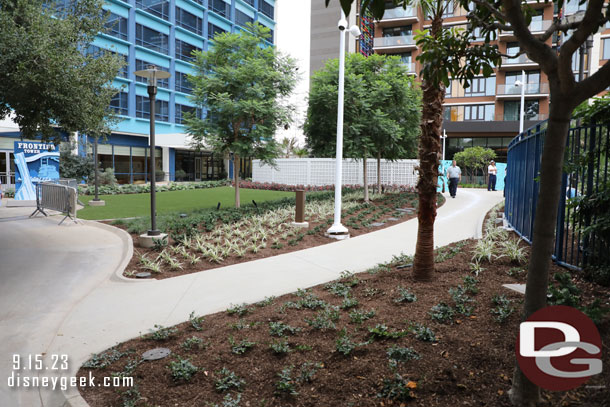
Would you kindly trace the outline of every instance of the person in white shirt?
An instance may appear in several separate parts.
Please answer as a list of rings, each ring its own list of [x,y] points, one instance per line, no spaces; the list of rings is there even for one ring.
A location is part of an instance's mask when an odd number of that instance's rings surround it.
[[[496,189],[497,169],[494,161],[492,160],[489,165],[488,168],[488,191],[495,191]]]
[[[446,173],[449,180],[449,191],[452,198],[456,198],[457,188],[458,184],[461,179],[461,168],[456,165],[456,161],[454,159],[451,166],[447,168]]]

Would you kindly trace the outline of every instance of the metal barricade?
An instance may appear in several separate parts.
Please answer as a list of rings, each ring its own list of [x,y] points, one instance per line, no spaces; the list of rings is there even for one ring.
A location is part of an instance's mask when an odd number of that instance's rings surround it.
[[[41,183],[36,185],[36,210],[29,216],[32,217],[39,212],[46,216],[48,216],[44,209],[54,210],[58,211],[65,215],[59,225],[68,217],[77,223],[76,215],[77,207],[77,189],[63,185],[59,185],[54,183]]]
[[[60,185],[64,185],[73,188],[77,191],[78,191],[78,183],[76,179],[60,179],[56,182]],[[85,205],[77,196],[77,203],[82,206],[86,206]]]

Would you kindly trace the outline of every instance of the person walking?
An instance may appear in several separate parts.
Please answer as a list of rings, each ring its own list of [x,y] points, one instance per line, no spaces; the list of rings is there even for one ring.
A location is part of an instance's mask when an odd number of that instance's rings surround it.
[[[496,162],[492,160],[489,165],[488,168],[488,191],[495,191],[496,189],[497,169],[495,163]]]
[[[447,168],[446,172],[449,179],[449,191],[452,198],[456,197],[458,183],[461,181],[461,168],[456,165],[456,161],[454,159],[451,166]]]

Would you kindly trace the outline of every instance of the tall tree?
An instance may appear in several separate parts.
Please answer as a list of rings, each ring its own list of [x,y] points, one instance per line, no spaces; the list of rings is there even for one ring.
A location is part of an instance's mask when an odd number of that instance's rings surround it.
[[[367,158],[374,156],[379,159],[381,154],[388,154],[390,158],[407,158],[412,151],[419,121],[420,102],[421,94],[398,57],[390,57],[383,55],[373,55],[367,58],[359,54],[349,54],[346,60],[344,130],[345,152],[348,157],[363,159],[363,174],[367,173]],[[328,129],[335,129],[337,116],[338,60],[331,60],[312,77],[307,120],[304,126],[307,144],[316,156],[334,156],[336,143],[336,134]],[[368,197],[368,178],[363,176],[365,187],[365,202]]]
[[[528,267],[524,308],[522,316],[524,320],[546,305],[550,257],[553,252],[558,207],[561,191],[564,156],[571,116],[575,108],[582,102],[606,89],[610,84],[610,64],[605,64],[596,72],[579,81],[575,77],[572,67],[572,59],[578,49],[582,47],[586,40],[610,20],[610,6],[602,0],[589,0],[580,18],[554,20],[542,36],[532,36],[529,26],[533,12],[532,7],[518,0],[474,0],[470,15],[473,28],[480,27],[485,35],[493,35],[498,29],[513,32],[521,47],[521,52],[537,63],[549,79],[551,104],[540,169],[539,187],[534,224],[531,254]],[[528,380],[516,364],[510,396],[514,406],[534,406],[540,399],[540,389]],[[550,40],[557,33],[563,33],[567,39],[560,44],[559,52],[554,49]],[[564,0],[555,0],[555,4],[561,9]],[[464,7],[469,7],[467,0],[461,0]]]
[[[109,53],[90,55],[83,52],[98,33],[106,31],[104,25],[107,13],[102,9],[103,0],[74,0],[65,3],[66,7],[60,8],[57,3],[40,0],[0,0],[0,81],[0,119],[12,115],[24,138],[33,138],[40,135],[47,140],[59,141],[58,127],[67,132],[80,131],[95,135],[110,132],[112,111],[109,105],[112,98],[117,92],[110,84],[123,63],[119,57]]]
[[[272,165],[280,153],[280,147],[273,137],[277,126],[290,123],[292,108],[282,102],[292,91],[296,82],[297,75],[295,62],[290,58],[282,55],[273,47],[264,45],[265,40],[271,37],[269,29],[257,23],[248,23],[245,30],[235,33],[225,33],[214,36],[214,45],[208,52],[195,52],[197,73],[188,78],[194,86],[193,100],[201,107],[209,110],[204,120],[191,116],[186,120],[188,132],[193,136],[194,143],[199,146],[205,143],[215,151],[222,154],[233,153],[234,159],[235,206],[240,208],[239,179],[239,166],[240,158],[253,157]]]

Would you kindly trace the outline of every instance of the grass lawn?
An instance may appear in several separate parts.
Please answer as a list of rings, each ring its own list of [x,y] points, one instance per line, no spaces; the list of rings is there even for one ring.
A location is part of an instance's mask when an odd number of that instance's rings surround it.
[[[219,201],[223,208],[234,207],[234,189],[230,187],[213,188],[178,191],[160,192],[156,193],[157,207],[157,213],[186,212],[198,209],[216,207]],[[102,207],[92,207],[86,204],[95,196],[80,196],[81,201],[85,204],[85,208],[78,211],[78,218],[95,220],[104,219],[111,219],[144,216],[150,215],[150,194],[145,192],[140,194],[104,195],[100,195],[100,199],[105,201],[106,205]],[[242,205],[251,204],[252,200],[259,202],[294,196],[294,192],[258,190],[241,188],[241,199]]]

